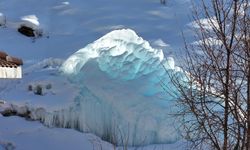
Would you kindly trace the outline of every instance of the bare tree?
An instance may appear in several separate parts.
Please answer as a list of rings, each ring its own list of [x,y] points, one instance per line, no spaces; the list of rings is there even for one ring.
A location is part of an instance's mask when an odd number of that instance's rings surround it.
[[[181,108],[179,114],[183,120],[183,129],[185,134],[185,138],[193,142],[193,146],[200,149],[207,148],[222,150],[233,149],[237,150],[240,149],[244,150],[250,149],[250,33],[249,0],[208,0],[210,1],[201,0],[200,5],[203,6],[194,8],[194,25],[198,27],[195,31],[197,43],[189,45],[185,42],[187,52],[187,56],[183,68],[186,71],[185,76],[185,80],[181,80],[177,77],[171,74],[172,80],[179,93],[179,103]]]

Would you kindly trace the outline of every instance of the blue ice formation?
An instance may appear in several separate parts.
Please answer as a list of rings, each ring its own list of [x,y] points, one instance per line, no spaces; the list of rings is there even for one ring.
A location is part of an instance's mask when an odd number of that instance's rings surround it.
[[[155,143],[170,143],[178,140],[178,121],[173,115],[177,108],[175,106],[175,98],[168,93],[174,92],[174,88],[171,83],[166,71],[173,73],[183,72],[180,68],[175,66],[173,58],[165,58],[162,50],[152,48],[149,43],[141,38],[132,29],[123,29],[110,32],[94,42],[79,50],[69,57],[62,65],[61,70],[80,90],[79,94],[75,99],[75,104],[69,108],[49,114],[45,119],[46,125],[76,128],[81,131],[93,133],[108,141],[121,145],[127,144],[130,145],[143,145]],[[167,89],[163,90],[162,83],[170,87]]]
[[[96,59],[98,63],[100,69],[108,74],[114,78],[120,78],[124,79],[129,80],[148,74],[157,70],[164,57],[162,50],[154,49],[150,46],[148,42],[137,36],[135,32],[129,29],[123,30],[116,30],[109,33],[92,43],[81,49],[67,59],[62,68],[63,71],[68,74],[77,74],[86,63],[92,59]]]

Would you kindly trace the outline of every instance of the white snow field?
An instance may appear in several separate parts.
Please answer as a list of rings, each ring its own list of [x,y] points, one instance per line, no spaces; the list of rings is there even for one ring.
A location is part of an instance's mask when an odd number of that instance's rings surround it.
[[[0,120],[1,124],[0,129],[0,145],[0,149],[9,149],[30,150],[42,150],[47,149],[49,150],[72,149],[76,150],[89,149],[89,150],[93,148],[93,146],[91,142],[92,140],[101,141],[99,138],[89,134],[82,134],[78,132],[71,129],[49,128],[44,127],[41,123],[37,122],[30,122],[18,117],[9,117],[7,118],[0,116]],[[112,147],[110,144],[102,142],[103,149],[107,150]]]
[[[68,1],[54,0],[45,0],[41,1],[33,0],[0,0],[0,49],[12,55],[22,58],[24,62],[23,71],[23,78],[19,80],[0,80],[0,112],[6,107],[15,109],[20,114],[29,112],[30,118],[26,120],[17,116],[11,117],[4,117],[0,115],[0,149],[6,149],[6,146],[17,149],[82,149],[86,150],[113,149],[113,145],[103,141],[108,141],[119,145],[142,146],[138,149],[186,149],[186,143],[180,138],[178,121],[173,115],[176,110],[174,97],[170,96],[168,92],[174,92],[163,66],[171,73],[182,74],[182,70],[175,65],[181,63],[180,59],[182,43],[181,30],[187,35],[187,39],[193,36],[189,29],[189,8],[191,4],[189,0],[177,0],[169,1],[166,6],[158,4],[161,2],[154,0],[125,0],[121,1],[113,0],[94,0],[90,1],[72,0]],[[42,32],[42,37],[32,39],[17,32],[17,28],[24,24],[38,32]],[[170,91],[165,92],[161,86],[162,82],[170,87]],[[42,95],[35,94],[37,86],[42,86]],[[134,150],[137,147],[129,147]]]

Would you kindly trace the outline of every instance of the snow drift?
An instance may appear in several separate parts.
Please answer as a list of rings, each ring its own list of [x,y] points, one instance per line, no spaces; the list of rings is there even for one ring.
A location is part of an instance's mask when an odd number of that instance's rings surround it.
[[[74,104],[68,108],[46,114],[42,120],[49,126],[57,126],[77,129],[84,132],[92,132],[106,140],[119,145],[142,145],[156,143],[168,143],[175,142],[178,138],[178,124],[172,113],[176,111],[175,104],[175,98],[170,96],[167,91],[162,90],[161,83],[167,84],[170,88],[168,89],[174,90],[165,71],[173,73],[181,72],[181,69],[175,66],[173,58],[169,58],[165,59],[162,50],[152,48],[149,43],[137,35],[133,30],[127,29],[113,31],[109,33],[92,43],[81,49],[69,57],[62,65],[61,71],[68,76],[70,81],[80,89],[79,95],[74,99]]]

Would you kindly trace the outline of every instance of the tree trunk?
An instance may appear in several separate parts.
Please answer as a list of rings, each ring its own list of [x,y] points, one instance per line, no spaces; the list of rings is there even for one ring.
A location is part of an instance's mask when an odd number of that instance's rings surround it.
[[[246,149],[249,150],[250,148],[250,55],[249,57],[250,53],[250,40],[248,41],[247,42],[247,58],[248,56],[247,62],[248,60],[247,65],[248,63],[247,70],[247,142]]]
[[[230,81],[230,72],[231,58],[231,54],[229,50],[227,52],[227,60],[226,75],[225,92],[225,102],[224,119],[224,137],[223,150],[227,150],[228,142],[228,124],[229,108],[229,97]]]

